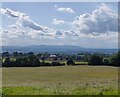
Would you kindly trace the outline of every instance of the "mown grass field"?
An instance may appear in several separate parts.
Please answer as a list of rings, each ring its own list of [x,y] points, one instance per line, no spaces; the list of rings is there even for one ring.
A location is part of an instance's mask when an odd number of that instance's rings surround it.
[[[22,67],[14,68],[16,67],[10,68],[3,68],[2,72],[3,74],[3,95],[117,95],[118,93],[118,69],[117,67],[103,66],[58,66],[54,67]]]

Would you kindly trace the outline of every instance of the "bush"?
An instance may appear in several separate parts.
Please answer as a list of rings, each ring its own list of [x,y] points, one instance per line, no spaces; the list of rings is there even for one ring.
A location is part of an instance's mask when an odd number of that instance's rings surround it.
[[[112,56],[111,60],[111,64],[115,66],[120,66],[120,50],[117,54]]]
[[[71,59],[67,61],[67,65],[75,65],[75,62]]]
[[[47,62],[45,62],[43,61],[41,65],[42,66],[51,66],[51,63]]]
[[[2,64],[3,67],[32,67],[41,66],[41,63],[37,57],[33,55],[26,57],[17,57],[16,59],[12,60],[8,57],[9,58],[5,58],[5,60]]]
[[[103,65],[103,58],[98,55],[94,54],[93,57],[92,55],[88,63],[90,65]]]
[[[110,60],[108,58],[104,58],[103,61],[104,65],[110,65]]]

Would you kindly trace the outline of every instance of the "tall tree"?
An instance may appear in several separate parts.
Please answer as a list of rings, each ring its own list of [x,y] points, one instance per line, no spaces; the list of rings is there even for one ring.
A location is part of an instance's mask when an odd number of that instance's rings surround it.
[[[93,57],[92,55],[88,63],[91,65],[103,65],[103,58],[98,55],[94,54]]]

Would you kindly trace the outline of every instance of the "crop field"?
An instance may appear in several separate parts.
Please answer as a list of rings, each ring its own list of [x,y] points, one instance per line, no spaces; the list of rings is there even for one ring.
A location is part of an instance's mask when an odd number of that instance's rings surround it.
[[[19,67],[3,68],[2,70],[3,80],[2,78],[3,90],[3,95],[117,95],[118,93],[118,69],[117,67],[107,66],[91,66],[84,65],[80,66],[65,66],[37,67]]]

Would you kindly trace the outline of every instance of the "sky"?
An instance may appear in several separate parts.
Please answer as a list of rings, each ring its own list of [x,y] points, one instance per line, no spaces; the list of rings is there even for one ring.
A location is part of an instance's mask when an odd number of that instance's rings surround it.
[[[117,26],[118,7],[117,2],[104,2],[106,3],[100,2],[48,2],[50,3],[44,2],[3,2],[2,4],[2,8],[0,8],[0,13],[2,16],[2,27],[0,28],[0,32],[2,35],[2,45],[22,46],[29,45],[74,45],[83,47],[88,48],[117,48],[118,46],[118,30]]]

